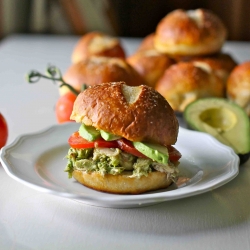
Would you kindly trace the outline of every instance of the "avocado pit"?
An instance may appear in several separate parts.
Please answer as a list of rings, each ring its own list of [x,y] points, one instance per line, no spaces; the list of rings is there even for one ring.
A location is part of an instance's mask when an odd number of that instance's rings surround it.
[[[230,110],[226,108],[220,107],[218,108],[212,108],[204,110],[200,115],[200,120],[210,126],[217,130],[220,133],[222,133],[230,130],[235,126],[237,122],[237,118],[235,114]]]

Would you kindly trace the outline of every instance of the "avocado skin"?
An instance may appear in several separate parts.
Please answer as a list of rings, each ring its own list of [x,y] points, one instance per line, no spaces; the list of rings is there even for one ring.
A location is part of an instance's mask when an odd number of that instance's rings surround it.
[[[84,125],[86,124],[81,124],[80,129],[79,127],[79,132],[80,136],[89,141],[94,141],[99,138],[101,137],[99,136],[101,136],[99,131],[94,128],[95,127]]]
[[[250,124],[249,119],[246,113],[242,108],[235,104],[225,99],[221,98],[202,98],[188,105],[184,111],[183,115],[188,128],[199,131],[208,133],[224,144],[233,148],[236,154],[240,155],[244,155],[250,153]],[[220,124],[218,123],[219,119],[222,119],[221,127],[219,127]],[[206,114],[206,119],[204,119],[204,114]],[[214,128],[213,125],[217,125]]]
[[[250,157],[250,152],[243,154],[237,154],[239,157],[240,161],[240,165],[242,165],[247,162]],[[193,128],[188,125],[187,124],[187,128],[191,130],[195,130]]]
[[[240,165],[242,165],[247,162],[250,157],[250,152],[243,154],[237,154],[239,157],[240,161]],[[187,124],[187,128],[191,130],[195,130],[193,128],[188,125]]]
[[[238,154],[240,161],[240,165],[242,165],[247,162],[250,157],[250,152],[249,152],[245,154]]]
[[[153,160],[159,163],[166,164],[168,163],[169,156],[168,151],[168,149],[158,144],[145,143],[141,142],[133,142],[134,147],[140,152],[148,157]]]

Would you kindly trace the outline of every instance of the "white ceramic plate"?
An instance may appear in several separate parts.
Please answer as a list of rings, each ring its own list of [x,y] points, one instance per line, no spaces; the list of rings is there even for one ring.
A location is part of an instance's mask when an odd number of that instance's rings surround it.
[[[239,167],[239,159],[232,149],[221,144],[216,140],[207,134],[180,128],[178,139],[176,147],[182,154],[179,168],[180,170],[180,178],[178,183],[169,187],[168,189],[137,195],[121,195],[104,193],[90,189],[78,183],[73,179],[68,179],[67,173],[63,172],[67,162],[65,158],[68,150],[67,140],[70,135],[79,128],[79,124],[71,123],[67,123],[63,125],[56,125],[38,133],[23,135],[19,137],[11,144],[5,147],[1,151],[1,162],[8,175],[18,181],[30,187],[40,191],[76,200],[86,204],[105,207],[124,208],[149,205],[171,200],[197,195],[219,187],[228,182],[238,175]]]

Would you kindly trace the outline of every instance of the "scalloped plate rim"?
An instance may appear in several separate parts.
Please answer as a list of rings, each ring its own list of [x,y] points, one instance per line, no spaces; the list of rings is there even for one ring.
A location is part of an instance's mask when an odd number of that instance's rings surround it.
[[[44,185],[40,185],[35,181],[28,181],[17,175],[13,170],[17,168],[17,164],[9,159],[18,148],[20,144],[24,141],[35,139],[37,137],[48,137],[53,136],[53,133],[61,133],[66,130],[74,132],[79,124],[69,122],[58,125],[54,125],[37,132],[24,134],[19,136],[10,144],[2,148],[0,154],[0,160],[4,169],[9,176],[19,182],[36,190],[55,195],[72,199],[91,205],[106,207],[122,208],[142,206],[156,204],[162,202],[188,197],[204,193],[221,186],[227,183],[236,177],[239,172],[239,159],[232,149],[222,144],[211,136],[202,132],[193,131],[180,127],[180,132],[176,146],[178,149],[178,142],[184,140],[179,136],[192,136],[202,138],[207,144],[210,143],[228,155],[228,161],[226,164],[226,170],[225,174],[219,177],[209,180],[211,183],[207,185],[208,181],[204,183],[200,183],[169,191],[161,191],[154,193],[150,193],[135,195],[118,195],[102,193],[102,196],[98,195],[94,195],[92,193],[85,195],[67,191],[68,192],[59,191],[48,186]],[[59,145],[55,144],[55,148],[63,144],[58,143]],[[208,170],[200,168],[206,172]],[[99,194],[102,192],[94,191]],[[31,163],[31,169],[34,163]],[[68,144],[66,140],[64,144]],[[39,174],[34,171],[34,174]],[[42,154],[43,150],[39,153]],[[38,150],[37,154],[39,154]]]

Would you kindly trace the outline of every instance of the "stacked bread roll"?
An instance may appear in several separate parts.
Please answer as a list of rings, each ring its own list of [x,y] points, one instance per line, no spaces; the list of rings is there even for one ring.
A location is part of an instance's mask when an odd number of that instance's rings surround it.
[[[106,82],[111,82],[124,81],[130,86],[138,86],[145,83],[143,79],[137,71],[125,60],[126,56],[125,51],[121,44],[120,40],[114,37],[109,36],[101,32],[89,32],[80,38],[73,51],[71,59],[72,64],[66,71],[63,76],[64,81],[74,87],[77,91],[81,91],[83,84],[85,84],[89,86]],[[64,95],[70,91],[67,87],[62,87],[59,89],[60,95]]]
[[[229,77],[227,83],[227,98],[240,106],[245,110],[249,117],[250,117],[250,61],[246,61],[246,62],[240,64],[234,68]]]
[[[90,56],[84,60],[80,61],[77,63],[73,64],[68,68],[63,77],[64,81],[68,83],[80,92],[83,84],[90,86],[102,83],[109,82],[116,82],[121,80],[125,82],[130,86],[138,86],[144,84],[142,77],[137,73],[135,69],[131,66],[123,59],[116,57],[91,56]],[[70,91],[67,87],[61,87],[59,90],[61,95],[63,95]]]
[[[226,97],[226,84],[229,74],[237,64],[233,58],[228,54],[224,54],[221,50],[227,36],[227,31],[220,18],[210,11],[204,9],[190,10],[186,11],[181,9],[177,9],[164,17],[158,24],[154,33],[150,34],[143,40],[138,49],[133,55],[126,59],[142,76],[147,84],[153,87],[166,98],[174,110],[181,113],[189,103],[199,98],[212,96],[219,97]],[[168,63],[158,63],[163,56]],[[148,78],[149,72],[156,77]],[[144,61],[148,58],[147,63]]]
[[[169,103],[176,112],[183,112],[188,104],[200,98],[207,97],[221,97],[228,98],[244,108],[250,116],[250,84],[249,74],[250,62],[242,63],[242,65],[238,65],[231,55],[222,52],[223,45],[227,37],[227,29],[219,17],[210,11],[205,9],[187,10],[178,9],[166,15],[157,25],[155,31],[144,38],[136,51],[132,55],[126,56],[126,53],[119,39],[100,32],[90,32],[80,38],[74,49],[72,55],[72,64],[65,73],[63,77],[66,82],[73,86],[76,90],[81,91],[82,84],[93,85],[106,82],[112,82],[123,81],[132,86],[136,86],[144,84],[154,88],[167,99]],[[70,90],[63,86],[60,90],[60,96],[65,94]]]
[[[103,33],[93,31],[95,32],[90,32],[81,37],[74,49],[72,54],[72,58],[71,58],[73,63],[77,63],[94,55],[95,56],[112,57],[125,58],[125,52],[120,42],[117,38],[109,36]]]

